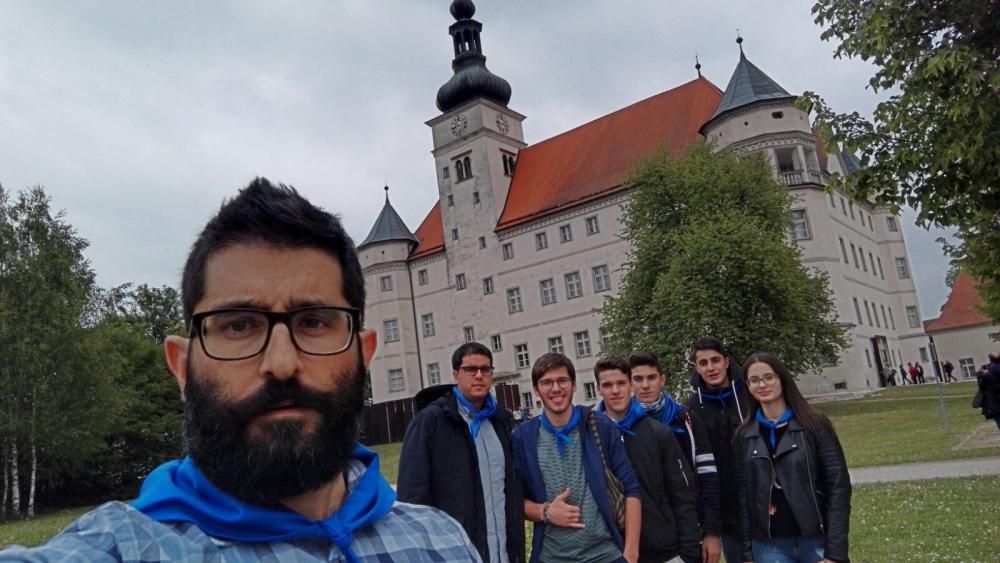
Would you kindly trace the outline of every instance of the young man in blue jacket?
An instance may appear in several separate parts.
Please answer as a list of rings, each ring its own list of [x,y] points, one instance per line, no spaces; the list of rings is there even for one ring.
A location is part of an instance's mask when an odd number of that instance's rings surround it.
[[[538,358],[532,369],[532,384],[544,407],[543,415],[523,423],[515,430],[512,445],[515,471],[523,486],[525,516],[535,523],[531,556],[531,563],[544,562],[638,563],[641,520],[640,486],[627,457],[619,430],[610,419],[573,404],[573,396],[576,390],[576,373],[572,362],[563,354],[549,353]],[[608,466],[622,486],[625,497],[625,525],[624,536],[618,528],[607,490],[602,459],[602,450]],[[600,440],[598,444],[591,429],[591,416]]]

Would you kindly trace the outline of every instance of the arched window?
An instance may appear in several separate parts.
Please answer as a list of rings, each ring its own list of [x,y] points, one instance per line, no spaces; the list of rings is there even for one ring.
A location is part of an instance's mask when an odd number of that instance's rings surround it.
[[[465,177],[467,178],[472,177],[471,162],[471,161],[470,157],[465,157],[464,159]]]
[[[461,181],[465,179],[465,175],[463,163],[460,161],[456,161],[456,176],[458,181]]]
[[[511,175],[510,173],[508,157],[506,154],[502,154],[502,158],[504,173],[506,175]]]

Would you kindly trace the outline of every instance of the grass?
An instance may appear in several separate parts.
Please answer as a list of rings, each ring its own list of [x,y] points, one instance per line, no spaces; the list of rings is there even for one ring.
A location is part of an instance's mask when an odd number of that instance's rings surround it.
[[[942,388],[948,410],[952,431],[949,435],[944,432],[936,385],[906,386],[891,388],[858,400],[819,404],[818,408],[831,418],[841,440],[850,467],[985,457],[1000,455],[1000,447],[951,450],[978,427],[987,422],[976,409],[971,408],[971,400],[976,388],[974,383],[952,383]]]
[[[853,495],[850,541],[850,558],[856,563],[919,561],[923,563],[948,563],[1000,561],[1000,503],[996,502],[995,495],[1000,486],[1000,476],[992,476],[855,486]]]
[[[8,522],[0,525],[0,546],[6,546],[12,544],[31,546],[38,545],[61,530],[78,517],[94,507],[81,508],[65,509],[37,516],[30,520]]]
[[[369,447],[377,452],[379,456],[381,473],[391,483],[396,483],[398,472],[398,466],[402,443],[391,443],[374,446]]]

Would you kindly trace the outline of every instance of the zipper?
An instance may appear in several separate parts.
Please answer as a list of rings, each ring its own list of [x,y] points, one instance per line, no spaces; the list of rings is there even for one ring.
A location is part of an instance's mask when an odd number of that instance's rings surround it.
[[[757,455],[757,451],[755,448],[752,458],[762,458],[767,459],[771,467],[771,478],[769,488],[768,503],[770,508],[771,498],[773,496],[773,492],[775,473],[775,467],[773,459],[769,456],[761,456]],[[767,528],[768,540],[772,539],[770,528],[771,518],[770,510],[768,507],[767,513],[768,524]]]
[[[690,483],[687,475],[684,469],[682,460],[681,459],[677,459],[677,464],[678,462],[679,469],[685,481],[687,487],[690,487]]]
[[[809,485],[818,519],[820,531],[825,535],[825,528],[823,518],[818,503],[818,499],[816,498],[815,483],[812,476],[810,459],[812,456],[810,451],[806,451],[807,472],[809,477]]]

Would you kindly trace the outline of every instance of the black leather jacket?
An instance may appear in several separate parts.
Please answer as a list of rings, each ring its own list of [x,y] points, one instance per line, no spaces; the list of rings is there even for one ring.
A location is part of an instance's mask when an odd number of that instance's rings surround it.
[[[773,462],[769,453],[766,438],[760,434],[759,425],[752,423],[741,429],[736,445],[739,464],[741,531],[745,561],[750,561],[750,538],[765,540],[770,538],[769,511],[773,472],[776,472],[803,536],[823,535],[826,539],[824,556],[831,560],[848,561],[848,535],[850,512],[851,485],[845,458],[837,436],[831,426],[815,435],[809,433],[793,417],[777,446]]]

